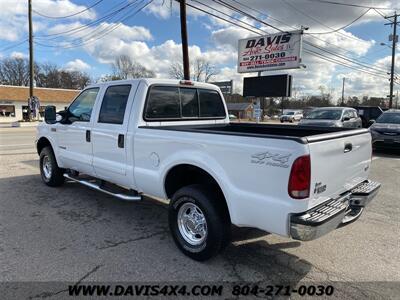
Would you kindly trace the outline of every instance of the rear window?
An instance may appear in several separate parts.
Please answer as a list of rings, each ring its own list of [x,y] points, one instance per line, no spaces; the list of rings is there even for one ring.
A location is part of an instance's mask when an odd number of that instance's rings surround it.
[[[146,120],[175,120],[200,118],[226,118],[225,109],[220,94],[216,91],[204,89],[191,88],[168,86],[152,86],[150,89],[147,100],[144,116]]]
[[[180,118],[180,111],[179,88],[177,87],[160,86],[156,87],[152,87],[149,94],[148,99],[146,111],[146,118],[153,119],[171,119]]]
[[[199,92],[200,112],[200,117],[225,117],[225,110],[220,96],[218,92],[211,90],[199,89],[198,92]]]
[[[199,115],[199,106],[197,94],[197,90],[196,89],[184,88],[180,88],[180,95],[182,110],[182,117],[198,117]]]

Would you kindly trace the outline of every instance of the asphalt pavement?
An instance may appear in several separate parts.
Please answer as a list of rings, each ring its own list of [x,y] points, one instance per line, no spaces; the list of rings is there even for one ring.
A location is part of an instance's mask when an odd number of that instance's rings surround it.
[[[396,153],[380,153],[374,156],[371,171],[371,178],[382,183],[381,191],[357,222],[339,229],[315,241],[301,242],[252,229],[233,228],[234,239],[224,252],[214,259],[202,263],[191,260],[180,253],[174,244],[168,230],[166,204],[147,198],[140,202],[126,202],[73,183],[68,183],[58,188],[47,187],[41,181],[38,168],[38,156],[34,148],[35,128],[0,128],[0,281],[67,281],[76,282],[82,279],[90,281],[142,281],[208,282],[229,281],[254,282],[258,281],[299,283],[304,282],[345,282],[352,288],[343,292],[343,298],[366,295],[381,299],[388,298],[388,290],[368,288],[364,291],[360,282],[397,282],[398,288],[400,280],[400,155]]]

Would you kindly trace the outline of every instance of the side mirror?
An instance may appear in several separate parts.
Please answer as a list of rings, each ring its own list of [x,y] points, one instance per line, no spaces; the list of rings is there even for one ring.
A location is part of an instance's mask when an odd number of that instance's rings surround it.
[[[375,120],[374,119],[370,119],[368,122],[369,127],[370,126],[375,123]]]
[[[347,117],[343,117],[343,121],[349,121],[350,119],[350,117],[346,116]]]
[[[52,124],[56,123],[56,107],[54,106],[47,106],[45,107],[44,118],[45,122],[49,124]]]

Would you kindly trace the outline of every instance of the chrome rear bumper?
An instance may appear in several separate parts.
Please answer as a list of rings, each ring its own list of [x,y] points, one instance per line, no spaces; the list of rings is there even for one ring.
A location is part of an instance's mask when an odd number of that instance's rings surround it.
[[[353,212],[360,211],[377,195],[380,187],[380,183],[367,180],[363,182],[351,190],[343,194],[339,198],[329,200],[320,205],[300,214],[292,214],[290,217],[290,234],[293,239],[305,241],[313,240],[322,236],[335,229],[344,222],[348,223],[359,217],[361,213],[358,214]]]

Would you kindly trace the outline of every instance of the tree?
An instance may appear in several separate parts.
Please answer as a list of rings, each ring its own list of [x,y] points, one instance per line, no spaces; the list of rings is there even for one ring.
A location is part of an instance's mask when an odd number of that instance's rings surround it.
[[[106,78],[113,80],[133,78],[148,78],[155,77],[155,73],[152,71],[147,69],[143,66],[130,58],[129,56],[125,55],[119,55],[112,64],[112,69],[113,73],[112,76],[106,76]]]
[[[9,58],[3,59],[0,63],[0,80],[1,84],[13,85],[18,86],[26,86],[29,82],[29,64],[28,60],[20,57],[16,57],[14,58]]]
[[[198,58],[191,62],[190,67],[191,79],[194,81],[201,81],[208,82],[211,78],[219,73],[215,66],[208,61],[202,58]],[[183,65],[179,62],[174,62],[170,64],[169,73],[170,77],[177,79],[184,79]]]
[[[88,74],[78,71],[71,71],[63,70],[55,64],[51,63],[47,63],[39,64],[35,62],[34,65],[34,79],[37,87],[55,88],[78,89],[82,89],[89,84],[91,80]],[[17,86],[27,86],[29,83],[29,60],[22,58],[16,57],[14,58],[7,58],[0,61],[0,83]]]

